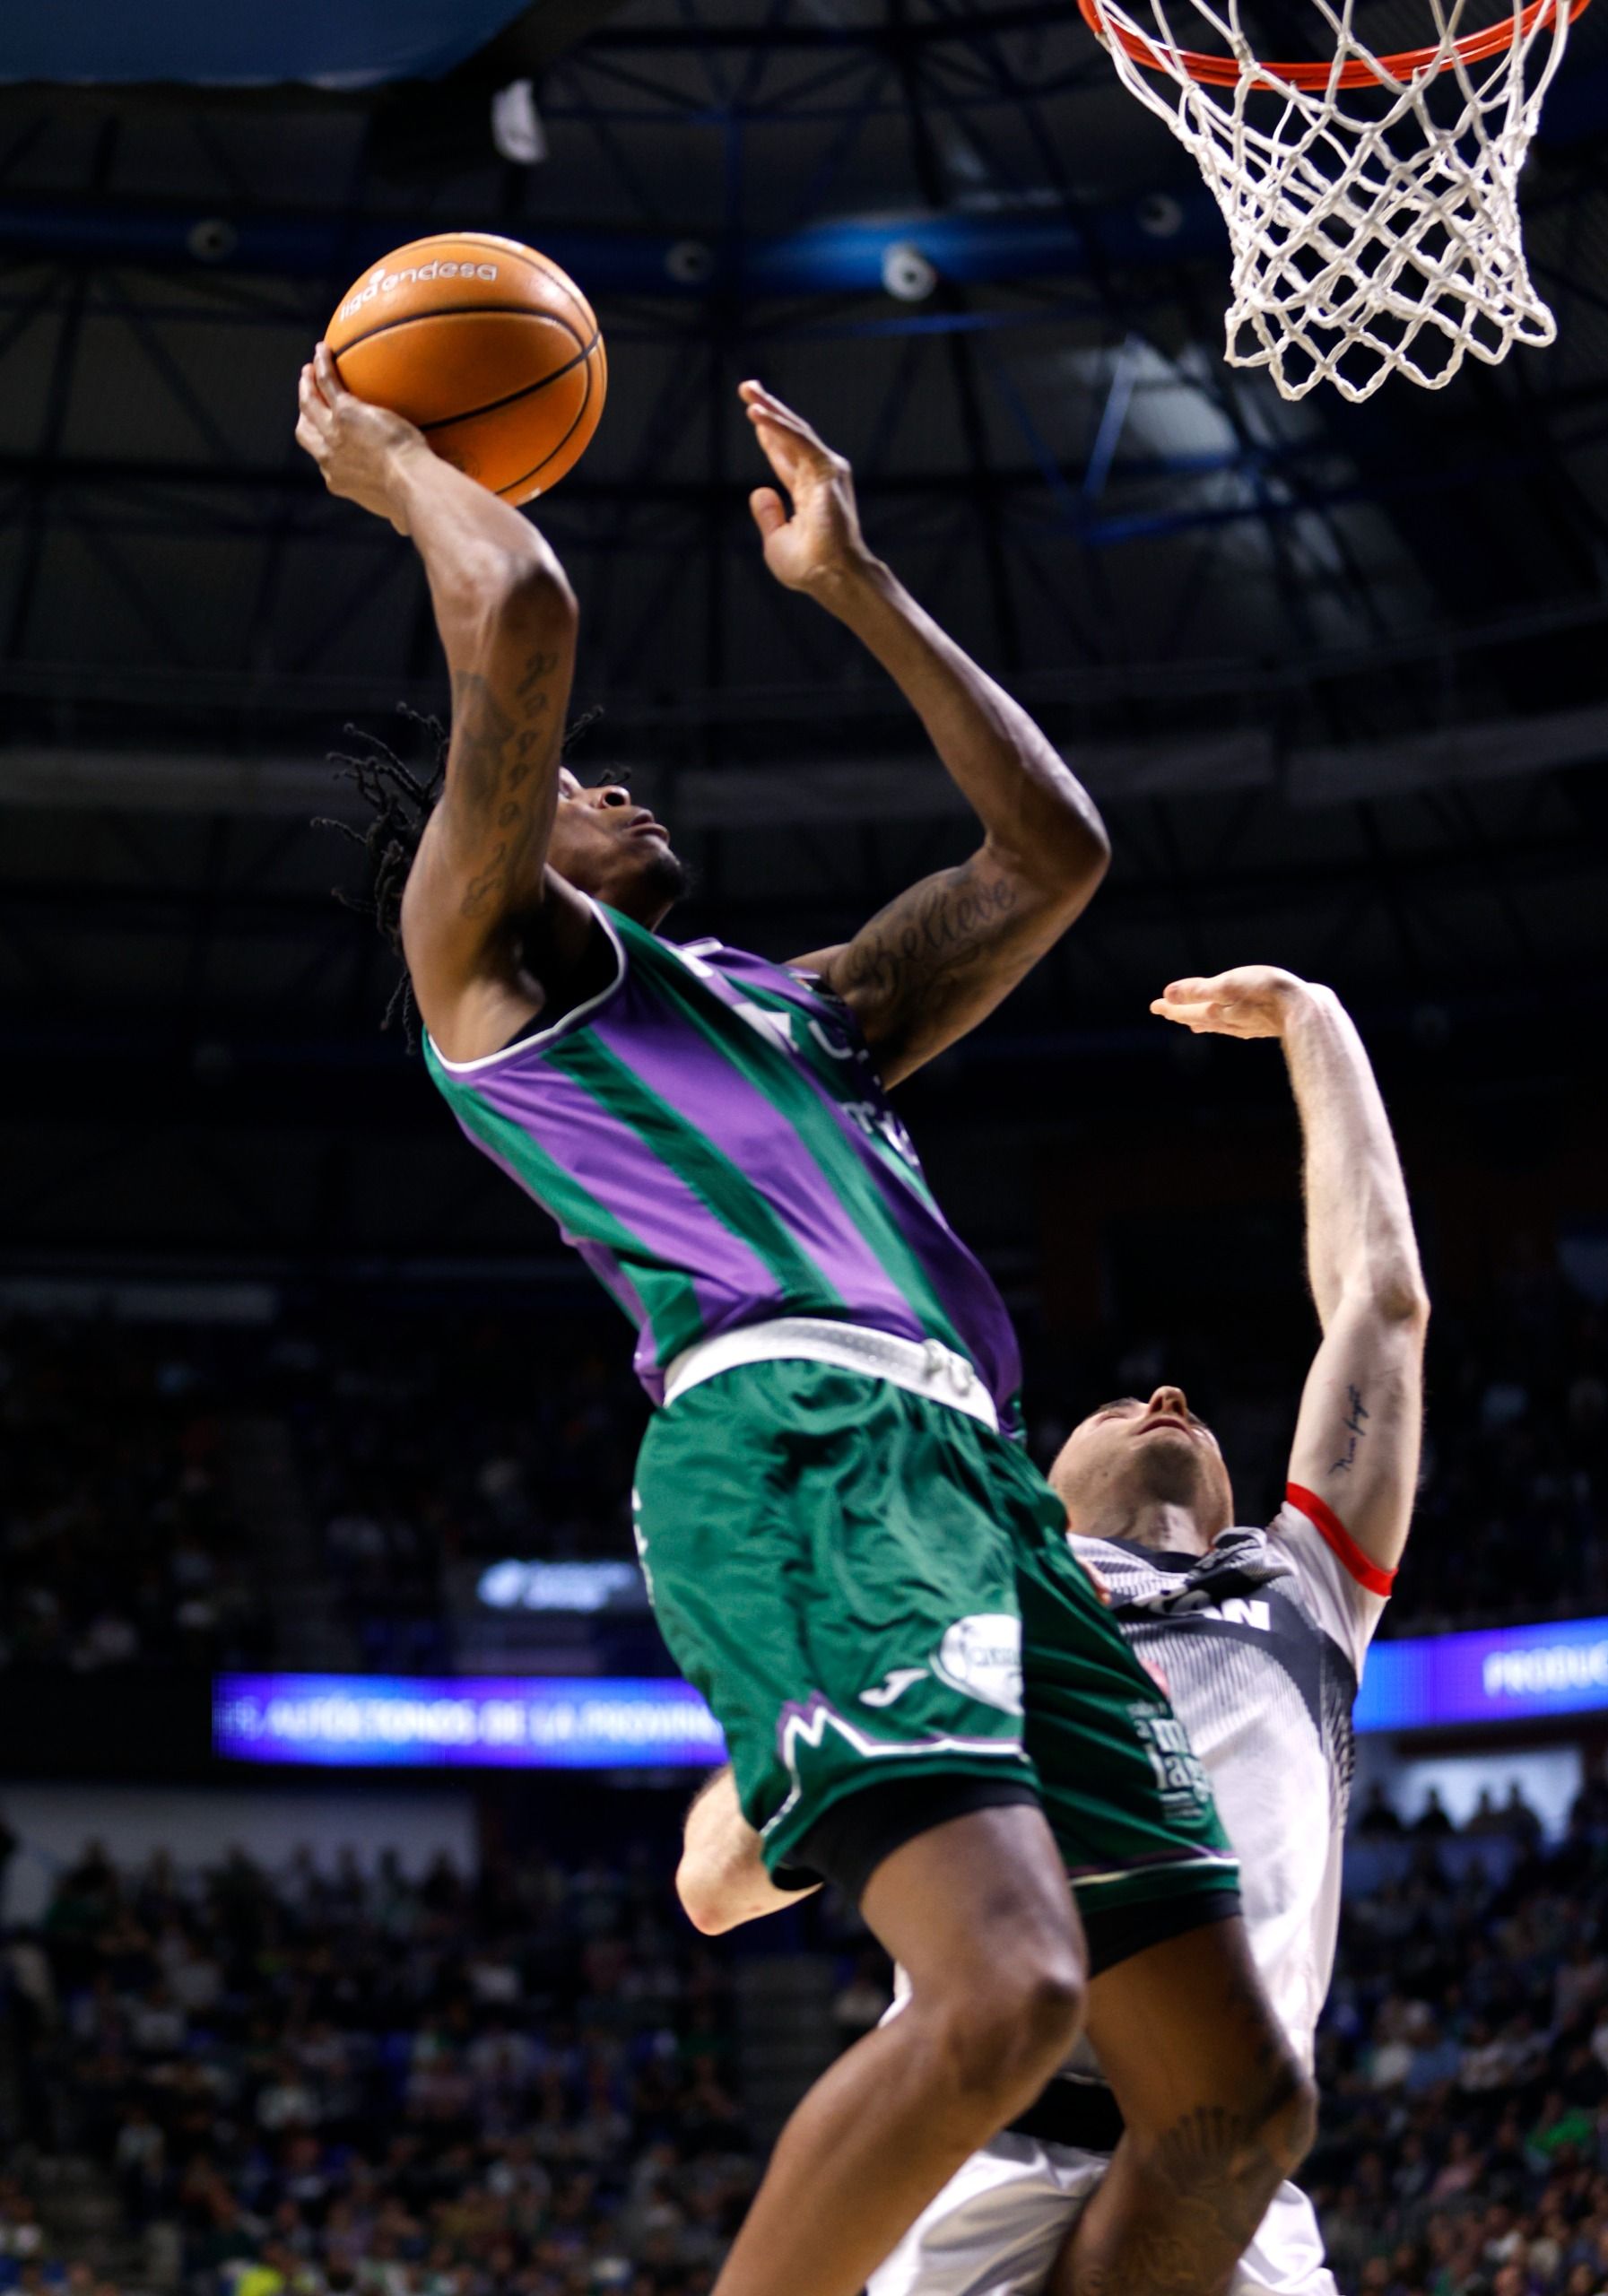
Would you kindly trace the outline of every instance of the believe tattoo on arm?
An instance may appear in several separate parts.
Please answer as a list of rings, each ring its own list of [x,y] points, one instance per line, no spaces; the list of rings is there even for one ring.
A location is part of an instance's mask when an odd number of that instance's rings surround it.
[[[833,987],[856,1006],[878,1049],[883,1074],[891,1083],[913,1069],[974,1023],[1035,961],[1038,947],[1030,942],[1013,969],[1009,961],[1013,926],[1022,908],[1021,890],[1006,873],[990,869],[981,854],[960,866],[921,882],[887,905],[841,952],[831,978]]]

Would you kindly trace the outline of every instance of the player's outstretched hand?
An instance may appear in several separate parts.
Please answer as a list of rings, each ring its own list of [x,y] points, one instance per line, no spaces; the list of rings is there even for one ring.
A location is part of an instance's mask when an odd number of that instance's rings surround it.
[[[1246,1039],[1283,1036],[1292,1006],[1310,994],[1308,984],[1280,968],[1246,965],[1209,978],[1186,978],[1169,983],[1160,997],[1151,1003],[1151,1013],[1188,1028],[1192,1033],[1214,1033]]]
[[[422,433],[402,415],[355,397],[341,381],[327,344],[319,342],[312,361],[300,370],[296,439],[317,464],[328,491],[389,520],[402,534],[409,531],[394,481],[399,457],[413,451],[430,452]]]
[[[860,532],[850,464],[823,443],[808,423],[755,380],[741,384],[738,391],[771,469],[791,499],[790,515],[776,488],[761,486],[750,495],[750,509],[761,535],[768,568],[785,586],[805,592],[829,587],[837,578],[871,561]]]

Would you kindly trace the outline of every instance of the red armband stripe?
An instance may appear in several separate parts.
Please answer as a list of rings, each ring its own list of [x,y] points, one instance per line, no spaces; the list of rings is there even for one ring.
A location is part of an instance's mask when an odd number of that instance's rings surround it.
[[[1286,1488],[1286,1500],[1307,1517],[1347,1572],[1368,1591],[1382,1597],[1390,1596],[1396,1574],[1394,1570],[1384,1570],[1371,1561],[1355,1542],[1334,1511],[1320,1496],[1291,1483]]]

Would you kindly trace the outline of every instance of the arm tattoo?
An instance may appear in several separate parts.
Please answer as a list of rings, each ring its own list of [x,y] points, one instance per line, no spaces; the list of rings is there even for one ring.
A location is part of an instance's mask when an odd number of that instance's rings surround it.
[[[961,997],[985,984],[977,978],[1004,938],[1020,900],[1020,889],[1007,875],[986,876],[974,860],[918,884],[890,904],[850,943],[839,985],[865,995],[877,1008],[879,1036],[902,1034],[917,1022],[940,1022]]]
[[[1330,1473],[1349,1472],[1354,1461],[1359,1445],[1365,1433],[1363,1423],[1370,1415],[1356,1386],[1351,1384],[1348,1387],[1349,1410],[1341,1423],[1346,1438],[1343,1455],[1331,1463]]]
[[[449,788],[470,829],[488,846],[483,862],[465,887],[459,911],[465,918],[478,918],[500,905],[518,863],[537,790],[529,785],[551,738],[547,720],[552,700],[545,683],[560,665],[556,652],[533,652],[507,707],[482,674],[461,673],[453,684],[454,735],[449,762]]]

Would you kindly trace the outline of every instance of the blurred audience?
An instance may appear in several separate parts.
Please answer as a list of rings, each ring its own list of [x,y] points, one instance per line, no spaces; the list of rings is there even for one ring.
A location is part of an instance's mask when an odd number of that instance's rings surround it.
[[[272,1635],[238,1509],[242,1431],[266,1419],[282,1431],[300,1531],[298,1568],[332,1599],[354,1666],[425,1671],[454,1663],[454,1600],[491,1561],[629,1558],[629,1479],[647,1408],[629,1367],[624,1326],[568,1301],[557,1320],[518,1309],[437,1301],[341,1308],[253,1330],[15,1321],[0,1330],[0,1437],[15,1468],[0,1489],[0,1665],[71,1666],[297,1657]],[[1479,1314],[1442,1307],[1431,1329],[1429,1431],[1414,1535],[1383,1631],[1387,1635],[1608,1610],[1608,1355],[1602,1313],[1549,1270],[1528,1270]],[[1262,1518],[1278,1501],[1308,1343],[1181,1318],[1175,1333],[1077,1347],[1028,1335],[1033,1448],[1047,1459],[1087,1399],[1180,1378],[1223,1438],[1243,1520]]]
[[[391,1856],[368,1874],[349,1860],[332,1875],[304,1857],[272,1877],[240,1851],[211,1873],[185,1874],[160,1856],[139,1873],[120,1872],[93,1844],[60,1881],[38,1934],[48,1972],[48,2001],[30,2020],[32,2090],[19,2118],[30,2145],[94,2158],[117,2191],[128,2234],[152,2239],[194,2296],[275,2296],[363,2289],[383,2296],[702,2296],[755,2183],[755,2158],[736,2102],[722,1967],[674,1911],[665,1874],[642,1857],[568,1866],[541,1857],[466,1881],[442,1859],[414,1878]],[[35,2204],[17,2181],[0,2185],[0,2287],[63,2286],[71,2263],[45,2239]]]
[[[93,1670],[136,1662],[209,1665],[249,1656],[262,1648],[258,1590],[230,1487],[222,1416],[231,1383],[216,1335],[206,1331],[151,1330],[105,1323],[44,1324],[17,1319],[0,1328],[0,1665]]]
[[[276,1384],[294,1431],[309,1507],[320,1533],[320,1552],[361,1664],[386,1670],[431,1669],[453,1656],[448,1578],[452,1567],[513,1559],[561,1561],[631,1558],[629,1482],[648,1407],[630,1370],[625,1326],[565,1314],[561,1344],[532,1317],[458,1312],[352,1326],[313,1339],[282,1339],[274,1349]]]
[[[466,1881],[443,1862],[411,1878],[394,1858],[320,1873],[305,1856],[272,1877],[239,1851],[210,1874],[181,1874],[162,1857],[130,1874],[92,1846],[61,1879],[36,1939],[13,1940],[2,1996],[31,2083],[18,2109],[31,2145],[91,2155],[119,2201],[125,2228],[190,2296],[704,2296],[753,2187],[760,2158],[740,2100],[727,1993],[732,1950],[703,1946],[674,1912],[667,1874],[647,1854],[569,1866],[541,1857]],[[1542,1846],[1526,1827],[1451,1836],[1363,1835],[1352,1861],[1335,1984],[1318,2038],[1323,2127],[1307,2169],[1343,2296],[1604,2296],[1608,2290],[1608,1782],[1594,1775],[1560,1840]],[[111,2296],[46,2228],[26,2179],[0,2177],[0,2287]],[[832,2020],[847,2046],[887,2001],[887,1966],[865,1938],[839,1926]],[[36,1953],[20,2031],[17,1953]]]
[[[1301,2179],[1317,2199],[1337,2279],[1347,2296],[1603,2296],[1608,2277],[1608,1789],[1595,1777],[1578,1801],[1565,1838],[1540,1847],[1533,1813],[1495,1808],[1454,1846],[1433,1835],[1397,1842],[1377,1822],[1369,1828],[1394,1874],[1352,1861],[1334,1990],[1319,2036],[1319,2072],[1325,2100],[1320,2139]]]

